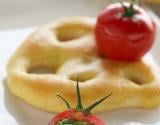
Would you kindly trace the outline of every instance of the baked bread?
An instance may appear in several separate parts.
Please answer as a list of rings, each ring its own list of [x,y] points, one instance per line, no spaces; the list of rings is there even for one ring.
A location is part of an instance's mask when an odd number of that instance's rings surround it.
[[[16,51],[12,56],[8,63],[7,70],[8,78],[7,76],[8,86],[11,92],[28,103],[34,106],[47,111],[56,112],[62,111],[66,108],[64,104],[55,94],[59,93],[68,100],[70,100],[72,106],[74,107],[76,102],[75,91],[77,73],[79,75],[79,80],[82,98],[84,105],[88,105],[100,98],[112,92],[112,96],[94,109],[94,112],[101,112],[113,109],[129,107],[150,108],[157,107],[160,103],[160,89],[159,66],[151,59],[146,56],[141,60],[134,62],[129,62],[115,61],[99,56],[95,43],[94,34],[95,19],[84,17],[72,17],[68,18],[65,18],[43,26],[29,36]],[[47,72],[39,74],[32,71],[39,67],[48,69],[52,72]]]
[[[160,2],[159,0],[145,0],[143,1],[149,3],[154,4],[159,4]]]

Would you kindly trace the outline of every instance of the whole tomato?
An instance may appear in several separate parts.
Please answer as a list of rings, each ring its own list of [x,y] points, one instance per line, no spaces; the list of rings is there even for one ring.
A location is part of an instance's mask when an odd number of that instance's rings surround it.
[[[146,11],[137,5],[134,5],[134,3],[125,2],[123,3],[115,3],[108,6],[102,11],[98,17],[96,25],[95,32],[96,42],[100,52],[103,56],[113,59],[120,60],[131,61],[140,59],[151,47],[154,41],[156,32],[156,25],[152,18],[148,15]]]

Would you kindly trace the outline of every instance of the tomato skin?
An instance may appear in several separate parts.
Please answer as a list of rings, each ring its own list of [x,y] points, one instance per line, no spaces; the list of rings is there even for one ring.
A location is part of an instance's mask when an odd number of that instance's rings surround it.
[[[121,4],[117,3],[116,3],[106,7],[100,14],[98,17],[95,29],[95,32],[96,42],[100,52],[103,56],[108,57],[112,59],[130,61],[137,60],[141,58],[151,47],[153,45],[156,33],[156,25],[154,21],[150,18],[144,10],[136,5],[134,5],[135,11],[136,12],[133,17],[121,17],[124,12],[124,10]],[[129,3],[123,3],[127,6],[129,6]]]
[[[70,119],[77,121],[82,121],[88,123],[92,125],[105,125],[101,120],[94,116],[90,114],[85,114],[82,112],[81,112],[74,110],[67,110],[65,111],[60,113],[55,116],[48,125],[57,125],[58,122],[67,118]]]

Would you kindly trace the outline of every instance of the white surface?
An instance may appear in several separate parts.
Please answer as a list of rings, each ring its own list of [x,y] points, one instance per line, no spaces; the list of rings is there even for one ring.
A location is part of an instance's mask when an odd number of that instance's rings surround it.
[[[22,41],[33,29],[19,29],[21,30],[16,30],[0,32],[0,39],[1,43],[0,50],[0,82],[1,80],[0,89],[0,125],[46,125],[53,115],[52,113],[47,113],[32,107],[11,94],[8,90],[6,86],[6,77],[5,68],[8,60],[11,55],[14,51],[19,45]],[[159,115],[160,117],[160,109],[147,110],[133,109],[123,109],[119,110],[98,114],[104,121],[107,121],[108,125],[135,125],[131,122],[136,122],[145,124],[149,125],[153,125],[154,124],[159,125],[160,120]],[[159,54],[160,44],[159,42],[160,38],[160,34],[157,38],[156,43],[153,48],[153,52],[155,57],[156,57],[156,59],[160,64],[160,52]],[[159,35],[160,33],[160,29],[158,29]],[[98,10],[95,9],[95,10],[91,13],[95,13],[93,12]],[[81,14],[83,14],[83,10]],[[142,124],[138,124],[136,125],[140,125]],[[89,14],[91,11],[90,9]],[[158,18],[157,21],[159,21]]]
[[[98,12],[110,1],[114,1],[112,0],[0,0],[0,29],[16,28],[23,27],[27,27],[40,25],[44,23],[52,21],[52,20],[63,16],[80,15],[82,14],[86,16],[93,16],[97,15],[97,11]]]
[[[6,78],[5,68],[8,60],[11,55],[14,51],[19,45],[22,41],[33,29],[23,29],[19,30],[14,30],[10,31],[0,32],[0,41],[4,43],[0,47],[0,78],[1,82],[0,87],[0,125],[47,125],[48,122],[51,118],[53,114],[51,113],[44,112],[35,108],[34,108],[20,100],[9,92],[6,86],[6,82],[5,78]],[[160,117],[159,119],[160,113],[160,109],[147,110],[133,109],[123,109],[119,110],[98,114],[104,121],[107,121],[108,125],[133,125],[132,123],[130,124],[130,122],[134,122],[145,123],[149,125],[153,125],[154,124],[159,125],[158,122],[160,122]],[[160,48],[160,45],[158,45],[158,39],[160,39],[160,36],[158,36],[156,44],[156,48],[154,47],[153,49],[156,54],[160,54],[156,52],[156,49]],[[160,29],[159,31],[158,29],[159,33],[160,35]],[[138,124],[136,125],[140,125],[142,124]]]
[[[12,28],[28,27],[40,25],[58,18],[63,16],[67,16],[80,15],[82,14],[86,16],[96,16],[99,11],[100,10],[106,6],[106,4],[112,1],[118,1],[116,0],[0,0],[0,30],[8,29]],[[121,1],[123,0],[118,0]]]

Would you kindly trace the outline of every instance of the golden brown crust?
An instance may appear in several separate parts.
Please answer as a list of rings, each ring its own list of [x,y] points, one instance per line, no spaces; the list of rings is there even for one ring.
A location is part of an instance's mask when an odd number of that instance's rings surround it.
[[[144,2],[154,4],[160,4],[160,1],[158,0],[144,0]]]
[[[98,55],[96,46],[94,40],[94,36],[93,29],[94,31],[95,20],[87,17],[75,17],[71,18],[66,18],[44,26],[30,35],[16,51],[9,61],[7,68],[8,77],[7,78],[9,88],[12,93],[34,106],[47,111],[58,112],[66,109],[64,104],[56,95],[58,92],[70,102],[72,106],[75,106],[76,99],[75,94],[76,76],[78,72],[79,74],[81,94],[85,106],[90,104],[96,100],[112,92],[114,94],[110,98],[95,108],[94,112],[102,112],[108,110],[126,107],[133,107],[150,108],[158,106],[160,103],[160,89],[159,68],[155,62],[146,57],[139,61],[133,62],[120,62],[102,58]],[[49,74],[39,74],[31,73],[30,70],[39,66],[48,68],[53,71]]]

